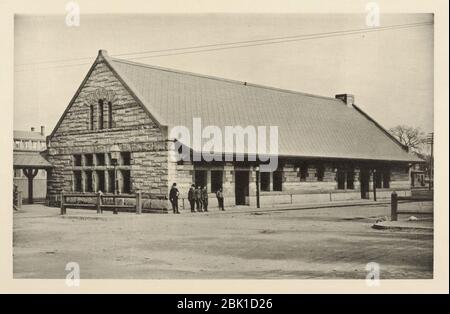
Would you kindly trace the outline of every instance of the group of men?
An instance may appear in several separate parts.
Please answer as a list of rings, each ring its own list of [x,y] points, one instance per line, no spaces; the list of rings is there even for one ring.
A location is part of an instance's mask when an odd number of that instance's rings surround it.
[[[192,184],[189,190],[188,195],[188,200],[190,204],[191,212],[208,212],[208,194],[206,186],[196,185]],[[176,184],[177,183],[173,183],[169,195],[169,199],[172,205],[173,213],[179,214],[178,203],[178,199],[180,195],[179,191]],[[216,193],[217,201],[218,199],[219,210],[224,211],[224,198],[222,188],[220,188]]]

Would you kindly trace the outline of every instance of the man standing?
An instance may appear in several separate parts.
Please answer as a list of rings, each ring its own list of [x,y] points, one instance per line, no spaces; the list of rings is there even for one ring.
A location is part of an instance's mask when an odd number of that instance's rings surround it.
[[[189,190],[188,195],[188,200],[190,204],[191,210],[191,212],[195,212],[195,188],[194,184],[192,184]]]
[[[207,186],[204,186],[201,193],[201,197],[204,211],[207,212],[208,210],[208,197]]]
[[[220,189],[216,192],[216,195],[218,200],[219,210],[225,211],[224,206],[224,200],[222,188],[218,188]]]
[[[201,192],[201,187],[199,186],[197,186],[194,194],[195,204],[196,202],[197,210],[198,212],[202,212]]]
[[[173,183],[172,187],[169,194],[169,200],[171,201],[172,205],[173,213],[175,214],[179,214],[178,206],[178,202],[179,192],[176,186],[176,183]]]

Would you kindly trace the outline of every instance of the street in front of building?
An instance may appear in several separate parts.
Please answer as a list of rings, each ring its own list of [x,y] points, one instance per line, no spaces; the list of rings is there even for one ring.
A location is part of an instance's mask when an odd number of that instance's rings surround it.
[[[215,210],[205,213],[192,213],[188,210],[182,210],[180,215],[163,214],[139,215],[132,213],[120,213],[114,216],[110,211],[98,216],[95,211],[69,209],[67,216],[60,216],[58,208],[46,207],[42,205],[24,205],[22,210],[14,212],[14,278],[66,278],[66,263],[75,262],[80,266],[81,279],[97,278],[186,279],[365,279],[367,274],[366,265],[371,262],[380,264],[380,279],[433,278],[433,231],[424,229],[376,230],[371,227],[379,219],[390,214],[390,205],[386,204],[375,205],[319,208],[299,210],[271,211],[251,211],[242,207],[226,212]],[[433,207],[430,202],[401,203],[403,209],[427,212]],[[420,219],[428,220],[429,215],[415,215]],[[408,215],[402,215],[398,220],[407,221]]]

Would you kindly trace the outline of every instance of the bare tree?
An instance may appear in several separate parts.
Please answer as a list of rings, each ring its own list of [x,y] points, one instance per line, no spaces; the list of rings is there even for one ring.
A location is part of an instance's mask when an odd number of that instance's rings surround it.
[[[399,125],[389,130],[393,136],[397,138],[403,145],[407,146],[410,150],[418,153],[422,151],[423,146],[426,142],[425,133],[418,128],[403,125]]]

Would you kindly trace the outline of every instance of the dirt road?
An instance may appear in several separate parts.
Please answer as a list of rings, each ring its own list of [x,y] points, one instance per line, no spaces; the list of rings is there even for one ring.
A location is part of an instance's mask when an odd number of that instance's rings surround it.
[[[166,279],[246,279],[365,278],[367,273],[365,267],[368,262],[380,263],[382,278],[432,278],[433,268],[433,235],[429,232],[381,231],[370,228],[376,217],[389,215],[389,208],[385,206],[346,207],[288,211],[257,214],[251,213],[184,213],[180,215],[166,214],[146,214],[138,215],[127,213],[98,215],[94,212],[83,210],[69,210],[69,216],[59,217],[59,209],[30,204],[14,214],[14,278],[66,278],[65,266],[69,262],[76,262],[80,264],[81,278]]]

